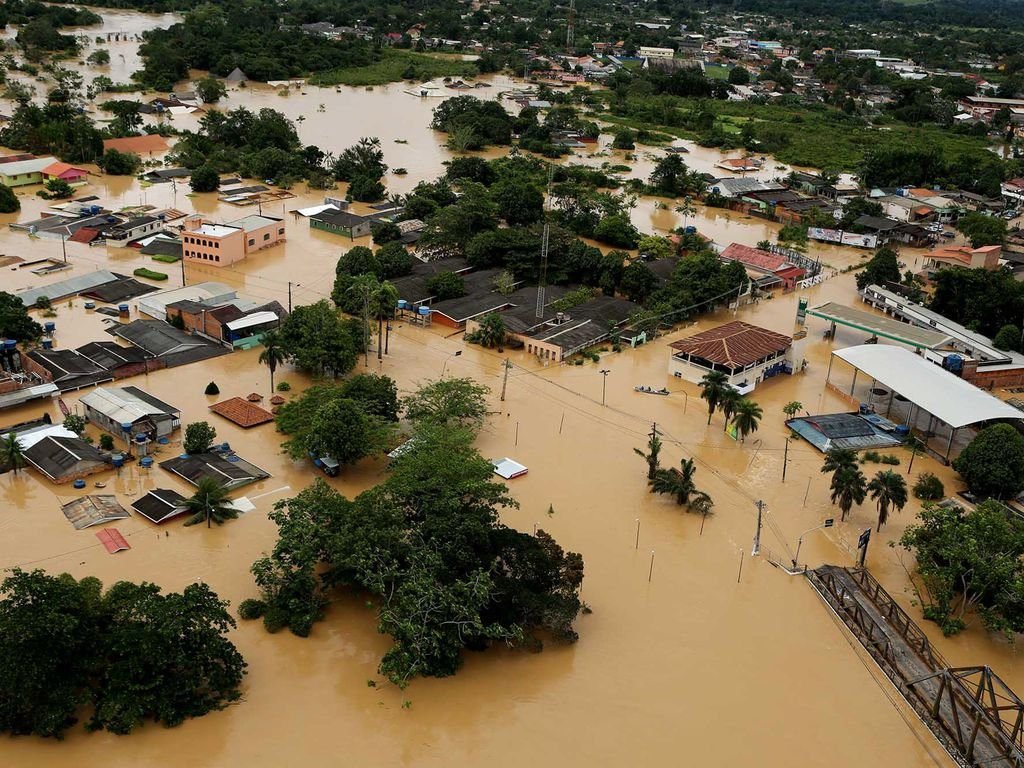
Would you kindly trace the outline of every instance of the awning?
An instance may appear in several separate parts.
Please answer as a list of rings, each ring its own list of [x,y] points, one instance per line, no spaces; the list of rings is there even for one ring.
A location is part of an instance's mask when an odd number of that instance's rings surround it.
[[[234,331],[279,321],[278,315],[271,311],[262,311],[250,314],[233,321],[227,323],[227,329]]]
[[[887,386],[920,408],[954,429],[980,422],[995,420],[1022,420],[1024,413],[978,388],[966,381],[904,348],[889,345],[874,344],[851,347],[837,351],[832,354],[847,362],[876,381]]]
[[[59,392],[58,385],[51,383],[46,383],[17,390],[0,395],[0,409],[12,407],[34,399],[55,395]]]

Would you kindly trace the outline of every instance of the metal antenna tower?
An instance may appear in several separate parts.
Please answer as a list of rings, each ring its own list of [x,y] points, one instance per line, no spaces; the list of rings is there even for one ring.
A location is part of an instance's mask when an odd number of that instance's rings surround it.
[[[575,41],[574,34],[575,10],[575,0],[570,0],[567,21],[567,26],[566,45],[567,53],[572,54],[574,51],[574,45]]]
[[[544,207],[545,221],[542,238],[541,259],[537,293],[536,316],[539,320],[543,318],[545,303],[545,294],[549,247],[550,227],[547,217],[549,206],[554,167],[552,164],[549,168],[549,176]]]

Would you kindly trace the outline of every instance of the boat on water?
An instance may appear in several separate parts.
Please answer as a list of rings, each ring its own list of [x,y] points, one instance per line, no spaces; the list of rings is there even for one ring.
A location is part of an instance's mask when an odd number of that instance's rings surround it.
[[[640,386],[635,386],[634,391],[642,393],[666,396],[670,394],[670,391],[666,388],[656,389],[642,385]]]

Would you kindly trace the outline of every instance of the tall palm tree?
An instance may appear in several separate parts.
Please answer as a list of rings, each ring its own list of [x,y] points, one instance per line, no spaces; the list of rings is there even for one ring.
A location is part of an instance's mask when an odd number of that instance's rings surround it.
[[[851,509],[854,504],[861,505],[867,496],[867,481],[859,467],[847,468],[839,469],[834,475],[831,484],[831,500],[833,504],[838,503],[842,513],[841,520],[845,521]]]
[[[826,452],[824,462],[820,472],[825,473],[832,472],[835,476],[841,469],[852,469],[858,467],[858,455],[856,450],[845,448],[831,448]]]
[[[757,431],[763,412],[762,408],[755,402],[746,398],[742,398],[736,403],[733,421],[743,442],[749,434]]]
[[[209,529],[211,522],[215,522],[219,525],[229,519],[234,519],[238,517],[237,510],[227,505],[228,493],[226,489],[218,484],[213,478],[204,477],[198,483],[196,492],[183,504],[193,515],[185,522],[186,526],[195,525],[205,520]]]
[[[868,485],[871,497],[876,502],[878,510],[878,519],[877,532],[887,522],[890,506],[898,511],[902,510],[908,499],[907,485],[904,478],[891,470],[886,470],[878,472]]]
[[[675,209],[675,211],[683,216],[683,227],[685,230],[689,217],[695,215],[697,211],[692,199],[690,196],[684,196],[680,204]]]
[[[707,494],[697,489],[694,481],[696,466],[693,460],[684,458],[680,464],[680,469],[670,468],[656,470],[655,475],[651,483],[651,491],[655,493],[672,495],[678,505],[684,505],[692,512],[697,505],[703,514],[705,510],[710,511],[711,501]]]
[[[399,299],[399,291],[390,281],[381,281],[373,296],[374,306],[378,321],[378,360],[382,360],[383,350],[383,328],[385,320],[390,319],[393,315]]]
[[[0,458],[3,464],[16,474],[25,463],[22,446],[17,437],[13,433],[9,433],[0,445]]]
[[[699,385],[701,388],[701,398],[706,400],[708,404],[708,424],[710,425],[712,417],[725,391],[730,388],[728,384],[728,376],[723,372],[713,370],[704,375]]]
[[[723,415],[726,428],[736,410],[737,405],[742,398],[739,392],[731,386],[727,386],[722,394],[719,403],[719,409]]]
[[[662,446],[662,442],[656,428],[652,428],[647,447],[649,452],[645,453],[637,447],[633,449],[636,454],[645,460],[648,466],[647,473],[647,477],[648,481],[653,481],[657,472],[660,467],[659,460],[660,453]]]
[[[277,367],[285,362],[288,356],[283,345],[283,341],[279,331],[275,329],[265,333],[262,340],[263,350],[260,354],[258,361],[261,364],[265,364],[269,368],[270,376],[271,392],[274,392],[274,378]]]

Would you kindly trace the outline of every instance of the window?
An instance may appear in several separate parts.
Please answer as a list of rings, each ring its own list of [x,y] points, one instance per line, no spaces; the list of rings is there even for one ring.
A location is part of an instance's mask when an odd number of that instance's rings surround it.
[[[220,258],[219,255],[214,255],[213,258],[214,261],[219,262],[220,262]]]
[[[278,234],[279,236],[283,236],[285,234],[285,230],[283,227],[278,229]]]
[[[249,246],[253,246],[255,244],[255,240],[256,239],[252,238],[248,240],[248,244]]]
[[[269,233],[265,233],[263,237],[264,242],[265,241],[267,241],[270,239],[270,235]]]

